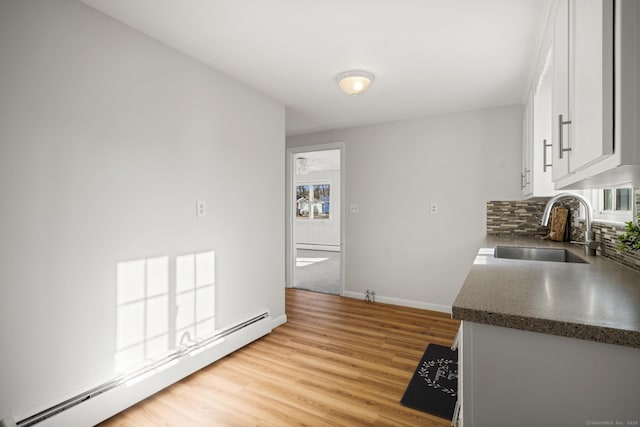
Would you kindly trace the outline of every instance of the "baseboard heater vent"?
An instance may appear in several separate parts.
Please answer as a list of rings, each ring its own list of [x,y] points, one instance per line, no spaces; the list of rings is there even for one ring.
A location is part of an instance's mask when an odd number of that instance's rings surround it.
[[[213,345],[221,339],[259,322],[270,318],[269,311],[238,324],[234,325],[215,334],[207,338],[188,346],[177,349],[166,357],[137,371],[123,375],[80,394],[22,420],[15,423],[16,427],[27,427],[35,425],[85,402],[122,385],[144,377],[162,369],[162,368],[183,358],[197,353],[204,350]],[[5,419],[0,422],[0,427],[4,426],[8,420]]]

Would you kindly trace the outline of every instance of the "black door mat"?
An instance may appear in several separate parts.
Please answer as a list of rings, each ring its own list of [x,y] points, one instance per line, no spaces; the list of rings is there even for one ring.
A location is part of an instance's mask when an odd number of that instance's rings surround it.
[[[453,416],[456,402],[458,398],[457,393],[458,361],[458,352],[444,346],[436,344],[428,344],[424,354],[400,402],[405,406],[451,420]]]

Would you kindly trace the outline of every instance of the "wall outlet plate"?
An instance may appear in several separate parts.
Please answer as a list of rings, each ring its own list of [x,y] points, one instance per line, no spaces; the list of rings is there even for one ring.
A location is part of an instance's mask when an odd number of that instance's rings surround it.
[[[197,200],[196,203],[196,217],[205,217],[206,215],[206,201],[204,200]]]

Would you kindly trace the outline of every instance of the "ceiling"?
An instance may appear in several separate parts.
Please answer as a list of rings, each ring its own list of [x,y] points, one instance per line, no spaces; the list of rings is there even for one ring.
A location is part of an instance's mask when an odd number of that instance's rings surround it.
[[[277,100],[286,105],[286,134],[293,135],[522,102],[530,82],[534,62],[537,56],[551,0],[80,0],[85,3]],[[352,69],[365,69],[375,74],[375,81],[364,95],[346,96],[335,83],[336,74]]]
[[[296,163],[296,175],[306,175],[312,172],[322,172],[327,171],[340,170],[340,149],[331,149],[327,150],[306,152],[300,152],[295,155]]]

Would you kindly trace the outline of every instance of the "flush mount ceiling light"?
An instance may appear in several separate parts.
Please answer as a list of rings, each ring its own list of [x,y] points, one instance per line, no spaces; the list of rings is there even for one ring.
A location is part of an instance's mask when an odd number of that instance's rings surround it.
[[[341,89],[346,93],[350,95],[358,95],[365,92],[374,79],[374,75],[368,71],[358,70],[354,70],[350,71],[344,72],[335,77]]]

